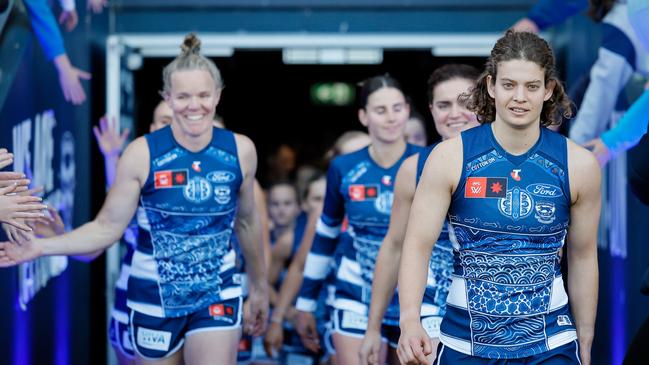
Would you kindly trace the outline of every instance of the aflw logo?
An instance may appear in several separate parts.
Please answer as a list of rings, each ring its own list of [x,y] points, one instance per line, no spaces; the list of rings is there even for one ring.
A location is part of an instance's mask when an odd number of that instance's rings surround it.
[[[473,183],[470,187],[472,194],[477,195],[482,191],[482,185]]]

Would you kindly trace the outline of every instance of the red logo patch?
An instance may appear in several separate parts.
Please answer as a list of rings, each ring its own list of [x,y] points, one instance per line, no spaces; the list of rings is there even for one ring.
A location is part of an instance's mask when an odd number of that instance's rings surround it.
[[[349,188],[349,192],[350,200],[353,201],[364,201],[365,199],[365,193],[366,193],[364,185],[350,185]]]
[[[376,198],[378,195],[378,189],[379,191],[378,185],[370,185],[365,187],[365,194],[366,198],[370,199],[371,198]]]
[[[469,177],[466,182],[465,193],[465,198],[482,198],[486,197],[486,183],[487,177]]]
[[[163,188],[167,188],[172,187],[172,184],[171,171],[159,171],[154,173],[154,181],[155,187],[156,189]]]
[[[223,304],[214,304],[210,306],[209,309],[210,316],[215,317],[220,317],[225,315],[225,309]]]
[[[507,189],[507,178],[501,177],[468,177],[466,183],[464,198],[502,198],[506,197]]]
[[[188,170],[166,170],[164,171],[158,171],[154,173],[154,186],[156,189],[165,188],[169,188],[183,186],[187,185],[187,178]]]

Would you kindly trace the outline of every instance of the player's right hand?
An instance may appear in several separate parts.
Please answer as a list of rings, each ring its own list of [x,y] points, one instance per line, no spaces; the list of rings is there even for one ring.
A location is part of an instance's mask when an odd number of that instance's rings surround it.
[[[304,346],[311,351],[316,353],[320,351],[319,335],[318,336],[315,318],[311,312],[298,311],[296,318],[296,329]]]
[[[427,355],[428,356],[434,351],[431,340],[419,321],[414,321],[411,323],[401,325],[401,333],[397,349],[397,354],[402,365],[428,365]]]

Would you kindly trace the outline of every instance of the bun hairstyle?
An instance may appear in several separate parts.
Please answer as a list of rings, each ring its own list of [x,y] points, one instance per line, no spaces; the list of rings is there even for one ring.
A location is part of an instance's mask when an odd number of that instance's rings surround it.
[[[164,82],[162,94],[165,95],[169,93],[171,89],[171,76],[175,71],[203,70],[208,72],[212,77],[215,83],[216,89],[223,89],[223,82],[220,72],[214,62],[200,54],[201,45],[201,41],[195,33],[188,33],[185,37],[183,42],[180,47],[182,52],[169,64],[163,69],[163,82]]]
[[[188,57],[186,56],[193,55],[200,56],[200,52],[201,42],[199,38],[197,37],[195,33],[189,33],[185,38],[182,45],[180,47],[182,51],[181,56]]]
[[[530,32],[516,32],[512,30],[508,30],[505,35],[498,40],[492,50],[485,65],[485,69],[478,79],[474,88],[468,93],[460,96],[467,104],[467,108],[475,113],[480,124],[494,122],[496,114],[495,102],[488,93],[488,77],[491,76],[491,83],[496,84],[498,64],[512,60],[523,60],[535,63],[544,71],[544,83],[546,87],[550,84],[554,84],[553,94],[550,99],[544,101],[540,117],[542,126],[560,125],[563,119],[572,118],[572,103],[557,75],[554,55],[549,44],[537,35]]]

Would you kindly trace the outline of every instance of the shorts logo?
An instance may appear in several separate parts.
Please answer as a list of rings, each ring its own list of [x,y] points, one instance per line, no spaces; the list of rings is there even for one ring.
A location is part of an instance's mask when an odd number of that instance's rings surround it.
[[[507,186],[507,178],[493,177],[469,177],[466,182],[464,198],[503,198],[506,196]]]
[[[548,224],[552,223],[555,219],[555,213],[556,209],[554,203],[546,202],[537,202],[535,205],[535,213],[536,211],[535,217],[539,223]]]
[[[379,188],[377,184],[369,185],[364,185],[357,184],[349,186],[349,195],[351,201],[362,201],[376,199],[378,195]]]
[[[201,172],[201,166],[200,168],[201,161],[193,161],[192,165],[192,169],[197,172]]]
[[[519,169],[513,169],[511,173],[510,174],[512,178],[516,181],[520,181],[521,179],[520,172],[523,170]]]
[[[209,307],[209,313],[211,317],[216,320],[224,321],[230,323],[235,323],[234,316],[234,309],[231,305],[219,304],[214,304]]]
[[[207,201],[211,196],[212,192],[212,188],[208,181],[204,177],[196,176],[189,181],[186,185],[183,192],[185,199],[193,203],[201,203]]]
[[[570,318],[566,315],[558,315],[557,318],[557,325],[560,326],[568,326],[572,325]]]
[[[174,170],[156,171],[154,174],[154,185],[155,189],[181,187],[187,185],[187,178],[188,172],[185,168],[185,170]]]
[[[154,330],[141,327],[137,327],[137,333],[136,340],[138,345],[144,348],[165,352],[169,351],[170,344],[171,340],[171,332]]]
[[[442,318],[443,317],[432,316],[421,319],[422,326],[429,336],[430,337],[439,337]]]
[[[235,174],[231,172],[227,171],[213,171],[209,173],[208,173],[206,177],[208,181],[213,182],[211,183],[221,184],[231,182],[235,180]]]
[[[367,317],[361,315],[353,312],[347,311],[342,311],[342,318],[341,325],[342,329],[354,329],[363,330],[363,331],[367,330]]]
[[[230,194],[231,194],[231,190],[229,186],[225,185],[226,186],[222,185],[220,186],[216,186],[214,187],[214,191],[215,201],[218,203],[223,205],[229,203],[231,199]]]
[[[560,188],[554,185],[548,184],[539,183],[535,184],[527,185],[526,190],[533,195],[540,197],[554,198],[562,196],[563,194]]]

